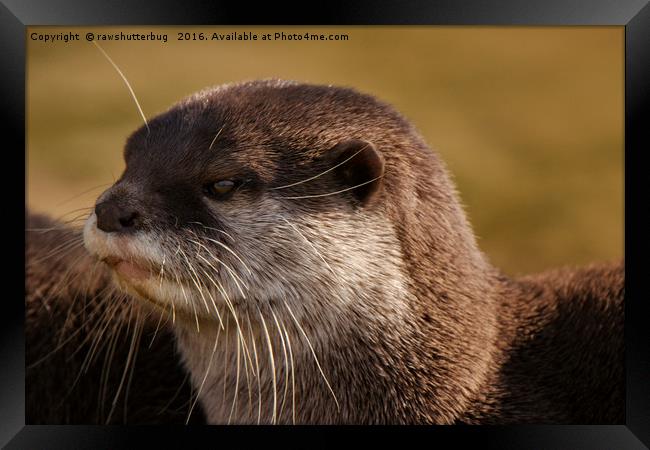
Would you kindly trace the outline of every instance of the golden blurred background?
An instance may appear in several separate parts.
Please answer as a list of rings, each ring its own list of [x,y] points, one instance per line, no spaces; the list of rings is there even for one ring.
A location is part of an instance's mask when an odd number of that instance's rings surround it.
[[[27,35],[27,204],[34,210],[71,220],[81,212],[77,208],[93,206],[94,200],[123,171],[122,148],[128,134],[143,123],[124,83],[98,49],[84,39],[85,33],[167,33],[168,41],[99,42],[129,80],[148,118],[163,110],[182,97],[207,86],[235,81],[272,77],[327,84],[351,86],[391,103],[415,124],[431,147],[440,153],[452,173],[480,245],[496,266],[513,275],[559,266],[623,257],[624,57],[624,28],[620,27],[124,27],[114,27],[29,27]],[[256,33],[346,33],[348,41],[177,41],[177,32],[203,32],[209,35],[214,32],[250,31]],[[52,34],[78,32],[82,41],[46,43],[29,39],[31,32]]]

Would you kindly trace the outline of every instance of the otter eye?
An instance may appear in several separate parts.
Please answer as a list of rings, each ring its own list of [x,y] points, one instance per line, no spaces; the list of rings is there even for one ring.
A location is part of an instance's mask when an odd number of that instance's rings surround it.
[[[216,182],[206,185],[204,189],[206,193],[213,198],[222,199],[228,194],[232,191],[236,184],[234,181],[228,180],[221,180]]]

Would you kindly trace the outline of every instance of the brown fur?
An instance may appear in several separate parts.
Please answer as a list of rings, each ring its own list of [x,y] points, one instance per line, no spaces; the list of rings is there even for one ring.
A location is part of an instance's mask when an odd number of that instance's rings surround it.
[[[106,422],[123,373],[134,329],[134,316],[129,319],[130,301],[111,286],[111,277],[106,268],[92,259],[81,245],[58,254],[52,252],[71,239],[81,244],[81,232],[44,216],[28,213],[26,222],[28,230],[26,237],[26,297],[25,301],[26,371],[26,424],[121,424],[185,423],[191,391],[185,372],[178,363],[172,335],[165,323],[159,330],[151,348],[149,346],[158,318],[139,311],[146,320],[125,408],[126,384],[121,392],[112,419]],[[92,343],[106,322],[102,317],[117,302],[123,303],[115,315],[111,315],[110,326],[99,340],[102,344],[95,359],[86,372],[82,373],[82,365],[91,348]],[[115,343],[114,355],[108,355],[110,338],[118,328],[121,332]],[[106,373],[105,360],[107,356],[112,359],[108,382],[102,382],[102,375]],[[200,407],[193,415],[190,423],[204,423]],[[104,408],[99,406],[103,388],[106,392]],[[54,226],[59,229],[44,231]]]
[[[574,269],[564,268],[514,280],[503,280],[504,289],[500,311],[500,335],[497,347],[500,355],[492,376],[475,405],[466,412],[460,420],[472,423],[502,424],[507,423],[538,423],[605,424],[624,423],[625,415],[623,320],[624,268],[622,264],[596,264]]]
[[[514,280],[502,275],[479,250],[444,165],[405,119],[389,106],[355,90],[276,81],[261,81],[224,86],[197,93],[156,117],[130,137],[125,150],[126,172],[98,201],[116,210],[138,213],[137,225],[123,232],[99,230],[95,213],[85,225],[86,247],[99,258],[136,259],[158,273],[161,263],[177,274],[179,283],[126,282],[124,287],[140,299],[176,307],[179,319],[174,328],[183,362],[189,370],[209,423],[293,423],[293,408],[272,408],[288,385],[290,367],[282,351],[290,342],[295,360],[295,422],[300,423],[422,424],[481,423],[592,423],[623,422],[622,365],[623,268],[616,265],[553,273]],[[243,380],[245,353],[236,345],[239,331],[245,346],[259,348],[259,375],[251,393]],[[202,191],[204,185],[221,180],[245,180],[229,198],[213,199]],[[213,254],[233,268],[247,285],[246,293],[239,289],[234,275],[220,267],[209,267],[198,257],[201,252]],[[362,152],[341,170],[324,172],[356,151]],[[246,261],[246,268],[223,248],[225,243]],[[216,315],[231,318],[221,332]],[[216,336],[227,331],[231,337],[213,346]],[[184,285],[191,295],[183,300],[178,288]],[[298,324],[305,329],[317,361]],[[223,298],[232,298],[232,315]],[[365,188],[354,188],[356,182],[368,182]],[[311,181],[279,189],[307,179]]]

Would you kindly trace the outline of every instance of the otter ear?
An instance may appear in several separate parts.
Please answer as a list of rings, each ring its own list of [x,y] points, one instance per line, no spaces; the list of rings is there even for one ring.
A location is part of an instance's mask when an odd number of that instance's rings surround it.
[[[327,153],[335,167],[335,176],[341,181],[345,188],[350,190],[355,197],[364,205],[368,204],[379,190],[382,184],[382,177],[384,173],[384,159],[371,142],[355,139],[339,142]]]

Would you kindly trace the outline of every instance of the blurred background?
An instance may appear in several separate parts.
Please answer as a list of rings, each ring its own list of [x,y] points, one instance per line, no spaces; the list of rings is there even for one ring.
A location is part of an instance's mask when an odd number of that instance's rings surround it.
[[[31,209],[72,220],[118,177],[123,168],[122,147],[128,135],[143,123],[123,81],[94,45],[84,40],[86,32],[167,33],[168,41],[99,42],[129,80],[148,118],[159,113],[182,97],[207,86],[242,80],[273,77],[354,87],[388,101],[414,123],[431,147],[440,153],[452,173],[480,245],[494,264],[513,276],[562,265],[574,265],[623,257],[624,57],[624,28],[618,27],[194,27],[99,27],[30,27],[28,33],[80,32],[81,41],[46,43],[28,39],[27,86],[27,203]],[[178,32],[203,32],[209,35],[213,32],[251,31],[257,33],[346,33],[348,41],[176,41]]]

